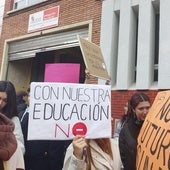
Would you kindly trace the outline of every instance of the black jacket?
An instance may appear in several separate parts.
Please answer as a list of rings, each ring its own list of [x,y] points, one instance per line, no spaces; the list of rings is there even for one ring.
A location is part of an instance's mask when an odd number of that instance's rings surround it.
[[[20,120],[22,116],[28,106],[26,102],[23,100],[21,100],[17,102],[17,111],[19,118]]]
[[[137,121],[134,117],[131,117],[124,125],[120,132],[119,137],[119,147],[121,159],[124,167],[124,170],[136,170],[136,163],[137,145],[137,138],[142,125],[142,122]]]
[[[68,141],[47,141],[49,140],[43,141],[38,141],[40,140],[33,141],[29,141],[27,140],[28,128],[28,121],[29,113],[27,112],[28,113],[24,113],[23,117],[21,120],[21,125],[23,132],[25,144],[25,150],[26,150],[24,158],[25,160],[25,170],[61,170],[63,166],[63,163],[65,155],[66,150],[68,146],[71,142],[70,140]]]

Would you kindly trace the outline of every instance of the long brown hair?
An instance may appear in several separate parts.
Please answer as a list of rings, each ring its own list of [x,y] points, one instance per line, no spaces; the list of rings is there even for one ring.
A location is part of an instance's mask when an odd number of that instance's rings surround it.
[[[135,115],[133,114],[135,114],[133,110],[138,106],[140,102],[149,101],[147,102],[151,103],[150,100],[150,98],[144,93],[135,93],[135,95],[134,93],[129,101],[127,115],[128,115],[128,119],[133,116]]]
[[[0,81],[0,92],[6,92],[7,96],[7,103],[3,109],[0,111],[4,114],[9,118],[11,119],[12,117],[17,116],[17,110],[16,97],[16,93],[15,88],[12,82],[8,81]]]
[[[99,139],[94,139],[94,140],[97,144],[103,151],[103,152],[107,153],[113,160],[113,155],[111,146],[110,139],[108,138],[103,138]],[[97,169],[94,164],[91,153],[91,148],[89,144],[90,140],[88,140],[87,143],[88,143],[87,154],[88,161],[87,163],[88,167],[87,165],[87,170],[91,170],[91,166],[92,164],[95,168],[97,170]]]

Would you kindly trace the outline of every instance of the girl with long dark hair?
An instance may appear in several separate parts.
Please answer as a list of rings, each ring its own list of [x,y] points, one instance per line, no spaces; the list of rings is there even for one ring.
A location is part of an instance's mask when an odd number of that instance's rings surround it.
[[[146,94],[142,93],[135,93],[131,98],[128,105],[128,109],[127,113],[128,117],[127,116],[126,121],[120,132],[119,137],[119,147],[121,158],[124,168],[124,170],[136,170],[136,162],[137,142],[137,138],[141,128],[146,116],[149,111],[150,107],[151,106],[149,97]]]

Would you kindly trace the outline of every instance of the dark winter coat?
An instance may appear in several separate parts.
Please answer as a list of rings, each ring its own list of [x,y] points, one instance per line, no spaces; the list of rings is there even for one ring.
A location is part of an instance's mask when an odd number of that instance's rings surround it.
[[[19,100],[18,98],[17,103],[17,112],[20,120],[22,116],[28,106],[26,102],[22,99]]]
[[[61,170],[63,166],[64,156],[65,158],[65,152],[68,146],[71,142],[72,141],[37,141],[39,140],[33,141],[29,141],[27,140],[28,126],[28,112],[25,112],[21,120],[21,124],[23,132],[25,143],[25,151],[26,149],[25,156],[25,170]]]
[[[120,132],[119,137],[119,147],[121,159],[124,167],[124,170],[136,170],[136,163],[137,145],[137,138],[142,125],[142,122],[137,121],[134,117],[131,117],[124,125]]]

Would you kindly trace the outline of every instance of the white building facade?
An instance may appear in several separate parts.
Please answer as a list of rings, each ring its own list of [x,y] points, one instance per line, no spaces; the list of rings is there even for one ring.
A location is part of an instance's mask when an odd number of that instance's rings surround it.
[[[0,5],[0,37],[1,35],[2,28],[3,18],[4,10],[5,0],[1,0]]]
[[[170,20],[170,0],[103,0],[102,14],[101,31],[101,39],[100,43],[101,47],[112,81],[112,90],[149,90],[170,89]]]

